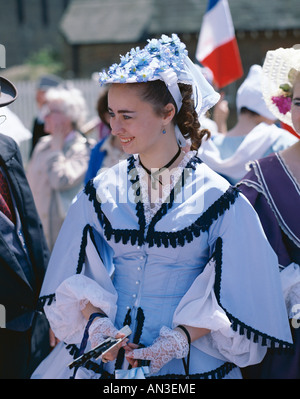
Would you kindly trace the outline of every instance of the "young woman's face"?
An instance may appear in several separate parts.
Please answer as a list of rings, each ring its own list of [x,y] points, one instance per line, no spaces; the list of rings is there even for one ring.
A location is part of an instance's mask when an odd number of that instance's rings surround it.
[[[154,151],[158,151],[161,145],[162,131],[164,129],[163,116],[159,116],[155,113],[151,104],[141,99],[139,89],[131,84],[113,84],[109,90],[108,99],[108,108],[110,115],[110,122],[112,134],[119,137],[124,152],[131,154],[137,153],[140,154],[146,153],[150,154]]]
[[[292,121],[295,129],[298,134],[300,134],[300,80],[298,80],[294,86],[293,91],[292,107],[291,108]]]

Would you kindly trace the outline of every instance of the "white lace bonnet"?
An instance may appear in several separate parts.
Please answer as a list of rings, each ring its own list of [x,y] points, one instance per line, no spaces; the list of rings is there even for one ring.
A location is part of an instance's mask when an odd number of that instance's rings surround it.
[[[266,103],[271,112],[281,121],[292,127],[293,127],[291,116],[292,89],[297,73],[300,72],[300,46],[297,45],[291,48],[280,48],[267,52],[263,67],[262,91]]]

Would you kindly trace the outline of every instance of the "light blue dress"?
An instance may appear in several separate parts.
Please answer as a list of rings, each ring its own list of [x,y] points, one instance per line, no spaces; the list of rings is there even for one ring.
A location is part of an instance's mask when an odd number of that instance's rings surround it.
[[[41,302],[56,336],[62,341],[36,370],[31,378],[70,378],[73,372],[66,367],[76,355],[86,322],[79,310],[89,301],[106,312],[118,329],[127,323],[131,329],[130,341],[148,346],[157,338],[162,326],[173,328],[179,324],[208,328],[212,332],[191,344],[189,378],[241,378],[239,367],[262,361],[267,346],[289,347],[292,342],[279,277],[277,258],[267,241],[257,216],[251,205],[235,188],[205,165],[194,152],[189,152],[176,171],[173,183],[164,187],[162,202],[152,206],[148,202],[146,176],[136,157],[132,156],[100,174],[88,184],[71,207],[54,248],[41,294]],[[100,360],[93,360],[77,371],[76,378],[134,378],[135,370],[127,373],[128,364],[120,352],[116,361],[102,364]],[[170,378],[185,378],[185,372],[182,359],[172,359],[153,377]]]

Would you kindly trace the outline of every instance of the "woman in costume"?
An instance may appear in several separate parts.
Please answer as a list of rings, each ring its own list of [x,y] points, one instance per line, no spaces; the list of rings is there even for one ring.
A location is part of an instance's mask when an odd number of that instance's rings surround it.
[[[232,184],[238,183],[244,176],[247,172],[247,166],[250,161],[265,157],[277,151],[283,150],[289,147],[297,141],[297,138],[286,130],[280,128],[275,125],[276,118],[268,108],[263,98],[261,86],[262,76],[262,66],[255,64],[250,69],[247,77],[239,88],[236,95],[236,104],[238,119],[236,124],[224,134],[220,133],[213,135],[211,139],[204,142],[199,151],[200,158],[212,169],[223,176]]]
[[[292,343],[281,289],[276,255],[267,241],[255,211],[246,199],[224,179],[207,167],[197,156],[197,150],[207,132],[200,129],[198,118],[219,100],[219,96],[208,83],[189,58],[184,44],[174,35],[150,40],[144,49],[133,49],[121,59],[121,63],[100,74],[100,83],[110,84],[108,103],[112,133],[120,138],[124,151],[131,154],[128,159],[105,171],[89,182],[70,209],[53,251],[41,297],[45,312],[57,337],[61,341],[34,373],[33,378],[197,378],[242,378],[239,367],[260,362],[269,346],[289,347]],[[74,371],[67,368],[68,364],[85,350],[98,344],[108,337],[121,337],[120,329],[128,324],[132,332],[128,341],[98,359],[91,359]],[[186,140],[190,140],[191,151],[185,153]],[[147,365],[141,364],[142,360],[151,362]]]
[[[255,378],[300,378],[300,332],[299,328],[300,304],[300,221],[299,213],[300,199],[300,143],[298,140],[292,147],[251,163],[251,170],[238,185],[239,189],[245,194],[257,211],[269,241],[278,256],[281,279],[295,346],[294,352],[282,354],[277,351],[268,351],[267,355],[261,364],[245,370],[245,376]],[[279,120],[294,128],[296,132],[300,134],[300,50],[293,48],[284,49],[280,48],[267,53],[263,68],[264,75],[263,84],[263,92],[265,100],[270,109]]]

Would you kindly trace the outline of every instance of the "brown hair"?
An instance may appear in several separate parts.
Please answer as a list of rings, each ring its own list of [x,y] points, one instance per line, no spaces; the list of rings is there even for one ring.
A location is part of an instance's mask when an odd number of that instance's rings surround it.
[[[99,97],[97,103],[96,108],[99,116],[101,120],[104,124],[110,128],[110,124],[107,122],[108,104],[108,87],[104,89],[104,90]]]
[[[209,138],[211,134],[209,130],[201,128],[197,113],[194,108],[193,93],[192,86],[180,83],[179,86],[182,97],[182,105],[178,113],[177,110],[177,106],[170,92],[164,82],[160,80],[153,81],[142,83],[137,83],[135,84],[141,87],[141,95],[143,100],[149,102],[153,105],[154,110],[158,115],[162,114],[164,108],[167,104],[171,103],[175,106],[176,112],[174,119],[174,124],[177,124],[185,139],[191,139],[191,150],[197,150],[201,145],[202,139],[206,136]]]

